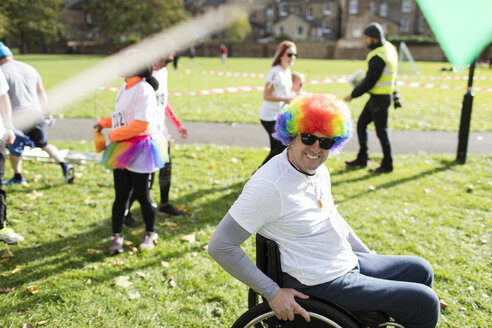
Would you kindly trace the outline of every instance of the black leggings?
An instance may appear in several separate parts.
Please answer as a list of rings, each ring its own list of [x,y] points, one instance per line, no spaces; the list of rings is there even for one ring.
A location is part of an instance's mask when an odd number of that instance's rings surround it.
[[[265,121],[261,120],[261,123],[267,132],[269,136],[270,144],[270,152],[263,162],[262,165],[263,165],[267,162],[273,157],[281,153],[287,146],[283,145],[282,142],[272,136],[275,131],[275,127],[276,121]]]
[[[172,166],[171,161],[170,144],[168,144],[168,151],[169,161],[165,163],[165,166],[159,170],[159,177],[160,195],[161,199],[160,204],[168,204],[169,200],[169,196],[171,180],[171,170]],[[132,205],[136,198],[135,194],[132,191],[127,208],[129,212]],[[151,190],[153,185],[154,179],[154,173],[151,174],[149,189]]]
[[[6,156],[5,147],[5,142],[4,138],[1,138],[0,141],[0,229],[3,229],[6,224],[7,216],[7,212],[6,193],[3,189],[3,183],[2,185],[4,175],[5,167],[5,160]]]
[[[137,173],[129,171],[125,169],[114,169],[113,172],[114,179],[115,197],[112,210],[112,229],[113,233],[122,233],[123,222],[128,203],[132,190],[135,198],[139,201],[147,232],[155,232],[155,225],[156,205],[151,195],[151,185],[153,173]]]

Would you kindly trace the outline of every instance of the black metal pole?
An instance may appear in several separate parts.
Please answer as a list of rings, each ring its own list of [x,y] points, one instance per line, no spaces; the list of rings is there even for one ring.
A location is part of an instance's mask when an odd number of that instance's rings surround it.
[[[471,117],[474,94],[472,90],[474,72],[475,68],[475,60],[470,66],[469,71],[468,87],[463,99],[461,117],[459,132],[458,137],[459,138],[458,143],[457,155],[456,162],[460,164],[465,164],[466,160],[467,150],[469,135]]]

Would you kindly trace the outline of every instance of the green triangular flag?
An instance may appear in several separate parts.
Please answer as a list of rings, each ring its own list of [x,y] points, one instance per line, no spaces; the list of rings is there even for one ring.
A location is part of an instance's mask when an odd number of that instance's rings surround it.
[[[419,6],[440,45],[448,59],[454,66],[461,67],[467,66],[475,60],[480,53],[492,40],[492,0],[416,0]]]

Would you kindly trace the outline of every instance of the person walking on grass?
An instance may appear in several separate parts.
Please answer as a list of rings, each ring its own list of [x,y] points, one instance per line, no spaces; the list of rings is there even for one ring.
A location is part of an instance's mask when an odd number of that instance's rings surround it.
[[[287,145],[287,149],[257,170],[247,183],[239,196],[217,227],[208,245],[208,252],[226,271],[266,298],[277,318],[283,320],[294,320],[294,310],[309,321],[309,314],[296,302],[295,297],[305,299],[312,297],[330,301],[350,311],[381,311],[408,328],[433,328],[437,325],[440,308],[439,299],[432,288],[434,276],[431,265],[421,257],[412,256],[375,254],[360,239],[338,211],[332,196],[329,170],[324,164],[330,154],[339,149],[350,138],[352,127],[349,110],[343,102],[330,95],[308,94],[297,98],[278,116],[274,136]],[[256,233],[279,244],[283,288],[263,273],[244,252],[240,246],[246,239]]]
[[[268,134],[270,143],[270,151],[262,164],[263,165],[276,155],[280,153],[285,149],[284,145],[272,136],[274,132],[275,122],[284,105],[289,103],[295,96],[292,90],[292,76],[290,68],[295,62],[297,55],[297,49],[295,43],[291,41],[283,41],[278,46],[272,62],[272,67],[266,77],[266,81],[263,96],[263,101],[260,109],[259,116],[262,125]]]
[[[156,90],[157,108],[157,116],[156,121],[159,129],[166,138],[168,142],[168,159],[163,168],[159,170],[160,203],[157,214],[168,216],[178,216],[185,215],[185,212],[177,209],[169,202],[169,196],[171,184],[171,148],[171,137],[165,123],[166,118],[170,121],[177,131],[182,139],[186,139],[188,135],[187,129],[182,125],[172,109],[169,101],[168,84],[168,74],[167,65],[173,61],[173,56],[170,55],[155,61],[153,68],[153,72],[152,76],[158,81],[160,87]],[[130,211],[131,205],[136,198],[132,195],[128,208],[128,212],[125,217],[124,224],[129,227],[139,227],[142,223],[135,221]]]
[[[375,173],[388,173],[393,171],[393,163],[390,142],[387,129],[388,115],[388,109],[392,100],[392,95],[395,90],[398,59],[398,55],[396,49],[389,41],[385,40],[384,31],[380,24],[376,23],[371,23],[364,29],[364,44],[371,50],[367,56],[366,60],[368,68],[365,78],[354,88],[350,95],[347,96],[343,99],[349,103],[353,98],[361,97],[364,93],[368,93],[370,97],[358,119],[357,128],[357,132],[359,144],[359,151],[356,159],[352,161],[346,161],[347,167],[366,167],[368,159],[367,130],[367,126],[374,121],[377,136],[381,144],[383,155],[383,159],[380,167],[370,170]]]
[[[29,128],[25,131],[19,131],[18,136],[12,145],[7,146],[10,153],[10,161],[14,172],[14,176],[3,184],[10,186],[14,184],[19,184],[23,186],[29,186],[26,180],[22,175],[22,155],[25,143],[32,141],[33,145],[42,149],[61,166],[62,172],[66,183],[73,183],[75,178],[73,165],[65,163],[56,147],[48,143],[45,121],[43,117],[48,109],[48,99],[44,89],[41,77],[35,68],[20,61],[14,60],[13,55],[10,49],[0,42],[0,63],[1,67],[9,86],[9,95],[12,106],[12,112],[30,111],[34,115],[39,115],[39,123],[33,127]]]
[[[145,224],[145,232],[139,248],[144,249],[153,249],[159,237],[155,231],[156,204],[151,195],[151,177],[155,171],[162,168],[167,160],[167,141],[157,128],[157,105],[155,92],[158,88],[158,82],[152,75],[153,70],[152,65],[147,65],[139,71],[125,74],[125,80],[116,97],[115,110],[111,117],[106,117],[98,121],[95,128],[99,134],[103,128],[112,128],[109,137],[112,143],[105,149],[101,162],[105,166],[113,170],[115,198],[112,209],[112,232],[109,249],[110,254],[117,254],[123,251],[123,239],[122,231],[124,219],[130,197],[132,193],[139,202]],[[130,50],[120,65],[125,66],[142,60],[145,54],[137,50]]]
[[[6,145],[12,144],[15,138],[15,136],[13,132],[11,106],[10,99],[8,94],[9,86],[1,69],[0,71],[0,112],[1,116],[0,123],[0,240],[10,244],[15,243],[24,239],[20,234],[16,233],[7,221],[7,212],[6,193],[2,186],[2,183],[5,169],[6,151]]]
[[[228,56],[228,52],[227,48],[225,44],[221,44],[220,47],[220,52],[222,64],[226,64],[227,56]]]

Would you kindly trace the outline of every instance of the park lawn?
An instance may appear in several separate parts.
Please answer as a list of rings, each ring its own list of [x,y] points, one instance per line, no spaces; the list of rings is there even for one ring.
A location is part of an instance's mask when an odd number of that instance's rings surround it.
[[[416,88],[401,86],[399,90],[404,108],[390,111],[389,128],[397,130],[425,130],[458,131],[464,90],[432,88]],[[193,60],[183,57],[180,61],[178,71],[169,66],[169,89],[170,93],[191,92],[220,88],[264,85],[264,78],[252,77],[232,77],[209,74],[209,71],[266,74],[270,68],[271,58],[229,58],[226,65],[222,65],[219,58],[206,58],[198,57]],[[171,96],[170,101],[177,116],[183,121],[195,121],[245,123],[258,124],[258,113],[262,99],[262,91],[252,91],[210,95],[178,96]],[[67,55],[20,55],[15,58],[28,62],[39,69],[47,90],[77,73],[101,60],[103,56]],[[364,61],[304,59],[301,54],[292,69],[304,73],[308,82],[343,75],[349,75],[361,68],[365,69]],[[406,74],[399,79],[403,82],[415,82],[466,88],[467,80],[453,78],[469,75],[467,70],[457,72],[441,71],[441,68],[449,68],[450,64],[435,62],[416,62],[421,73],[418,77]],[[55,116],[64,117],[102,117],[110,114],[113,110],[116,93],[114,91],[96,90],[84,100],[74,104]],[[489,106],[492,101],[492,91],[475,91],[471,127],[471,131],[492,131],[492,116]],[[331,93],[342,98],[351,92],[348,83],[313,84],[305,85],[305,91],[319,93]],[[492,70],[484,66],[478,66],[475,72],[475,76],[482,79],[475,80],[473,86],[479,88],[492,88]],[[358,117],[368,97],[365,95],[348,104],[354,117]],[[122,79],[116,79],[106,87],[121,87]]]
[[[113,192],[111,172],[94,163],[76,166],[77,179],[74,185],[64,184],[57,164],[24,161],[24,174],[32,186],[24,189],[17,186],[8,190],[8,207],[10,222],[26,239],[17,245],[7,246],[13,257],[0,263],[0,327],[20,327],[27,322],[36,325],[45,322],[47,327],[227,327],[246,309],[247,288],[224,272],[208,255],[205,248],[217,224],[237,197],[251,173],[265,157],[267,149],[200,145],[173,145],[173,182],[171,196],[176,205],[184,206],[191,216],[167,219],[158,216],[156,228],[161,240],[153,251],[133,252],[131,248],[139,245],[142,231],[125,228],[124,237],[133,244],[125,246],[124,254],[111,257],[107,251],[111,231],[110,220]],[[491,263],[490,251],[491,227],[492,155],[468,155],[467,165],[455,165],[453,155],[417,155],[395,156],[395,171],[391,174],[375,176],[364,170],[346,171],[343,161],[354,156],[342,153],[328,159],[326,163],[332,175],[332,192],[339,211],[370,248],[381,254],[403,254],[423,256],[434,266],[436,279],[435,290],[450,307],[442,311],[439,327],[490,327]],[[92,143],[54,142],[60,148],[94,152]],[[253,238],[249,238],[244,245],[249,256],[254,254]],[[132,211],[137,219],[141,219],[137,204]],[[158,201],[158,189],[154,187],[154,198]],[[10,177],[11,171],[8,165],[6,177]]]

